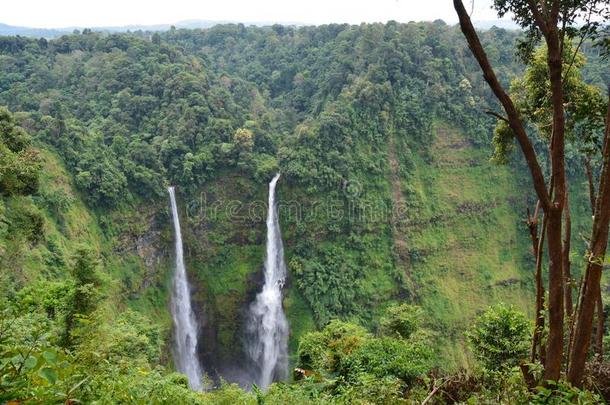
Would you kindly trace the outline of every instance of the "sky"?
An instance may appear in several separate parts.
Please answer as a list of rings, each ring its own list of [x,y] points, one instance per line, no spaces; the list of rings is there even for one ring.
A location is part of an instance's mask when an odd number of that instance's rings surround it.
[[[457,21],[451,0],[251,0],[40,0],[0,0],[1,7],[0,22],[11,25],[41,28],[86,27],[135,25],[169,24],[187,20],[203,20],[247,22],[266,22],[320,24],[334,22],[338,23],[385,22],[392,19],[401,22],[442,19],[449,23],[453,23]],[[472,20],[492,20],[497,18],[490,6],[493,0],[474,0]],[[464,0],[466,7],[470,8],[473,0]]]

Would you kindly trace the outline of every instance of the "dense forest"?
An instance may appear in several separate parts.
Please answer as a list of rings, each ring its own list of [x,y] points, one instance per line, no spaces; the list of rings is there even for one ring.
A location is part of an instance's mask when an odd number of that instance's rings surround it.
[[[256,27],[230,23],[203,30],[174,29],[165,32],[99,33],[85,30],[51,40],[0,36],[0,150],[0,400],[18,403],[375,403],[546,403],[560,392],[566,402],[593,403],[609,397],[610,377],[607,354],[599,353],[597,371],[589,372],[583,390],[561,383],[531,391],[524,383],[519,361],[528,357],[536,309],[536,256],[531,253],[529,210],[537,204],[527,164],[497,114],[501,107],[484,80],[460,28],[438,21],[426,23]],[[278,171],[278,207],[288,271],[283,302],[289,326],[290,377],[263,390],[249,384],[244,345],[246,310],[263,283],[267,184]],[[185,376],[175,372],[171,347],[174,336],[169,305],[175,240],[166,187],[176,186],[194,312],[200,323],[197,353],[205,373],[204,392],[190,391]],[[494,28],[477,33],[501,81],[521,102],[544,173],[552,172],[543,122],[548,116],[531,93],[537,73],[536,56],[528,61],[517,54],[525,32]],[[574,111],[573,133],[602,137],[596,125],[605,115],[610,70],[602,48],[587,40],[574,49],[570,106],[588,105]],[[598,177],[599,156],[582,163],[588,144],[577,140],[566,143],[567,176],[573,180],[570,197],[573,289],[575,300],[592,220],[587,174]],[[607,342],[606,325],[594,331]],[[540,62],[547,52],[542,46],[536,51]],[[604,299],[610,285],[602,279]]]

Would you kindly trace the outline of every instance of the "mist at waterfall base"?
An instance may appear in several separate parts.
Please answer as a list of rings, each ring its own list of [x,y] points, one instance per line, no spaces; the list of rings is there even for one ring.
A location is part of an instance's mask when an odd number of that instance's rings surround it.
[[[268,210],[266,223],[267,229],[265,262],[264,263],[264,283],[262,289],[256,296],[249,308],[246,326],[245,350],[255,373],[254,381],[260,389],[265,389],[274,381],[287,379],[288,370],[288,325],[282,305],[282,290],[286,276],[286,266],[284,260],[284,254],[275,195],[276,184],[280,177],[279,172],[272,180],[269,185]]]
[[[171,301],[171,307],[174,329],[174,348],[173,352],[176,369],[187,376],[191,389],[202,390],[202,371],[197,354],[198,334],[198,327],[191,303],[190,289],[184,264],[182,238],[181,230],[174,188],[169,186],[168,191],[170,199],[175,238],[175,268]]]

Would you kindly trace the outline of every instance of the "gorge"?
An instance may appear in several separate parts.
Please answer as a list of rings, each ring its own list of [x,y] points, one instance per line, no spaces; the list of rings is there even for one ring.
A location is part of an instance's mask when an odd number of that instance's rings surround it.
[[[86,30],[52,39],[0,36],[0,107],[0,149],[0,345],[6,365],[14,360],[23,367],[3,368],[11,387],[0,386],[0,402],[32,397],[39,403],[163,403],[170,397],[177,403],[390,403],[421,402],[438,386],[434,400],[450,402],[442,392],[445,388],[461,401],[491,402],[502,395],[530,395],[524,384],[491,386],[478,374],[482,364],[468,336],[483,314],[503,315],[527,334],[535,314],[535,259],[525,219],[537,205],[526,163],[509,133],[495,131],[499,119],[485,112],[502,111],[484,81],[459,28],[439,21],[305,26],[221,24],[209,29],[172,29],[162,32],[99,33]],[[578,285],[587,247],[584,238],[591,225],[590,195],[580,145],[568,144],[566,156],[572,219],[571,288]],[[526,65],[514,55],[523,32],[494,28],[480,32],[481,41],[503,84],[526,77]],[[610,81],[607,61],[593,44],[585,40],[571,70],[597,91]],[[535,151],[545,157],[547,140],[530,128]],[[607,311],[609,279],[602,277],[603,313]],[[550,173],[550,161],[541,158],[541,172]],[[527,335],[502,341],[527,344]],[[510,368],[506,382],[522,378]],[[31,350],[35,360],[15,357]],[[593,178],[600,177],[592,158]],[[597,143],[601,132],[589,131]]]

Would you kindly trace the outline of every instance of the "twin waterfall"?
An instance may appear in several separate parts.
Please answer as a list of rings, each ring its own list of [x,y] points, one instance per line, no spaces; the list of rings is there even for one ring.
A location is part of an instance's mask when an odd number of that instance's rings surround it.
[[[287,351],[288,325],[282,306],[282,290],[286,276],[282,241],[275,195],[276,184],[280,176],[279,172],[269,184],[266,249],[264,268],[264,286],[249,307],[246,322],[246,339],[245,350],[252,367],[251,374],[260,388],[264,390],[274,381],[286,379],[288,372],[288,355]],[[202,370],[197,353],[198,325],[191,304],[190,290],[184,263],[181,230],[175,197],[174,188],[168,187],[169,192],[175,235],[176,262],[171,303],[171,311],[173,315],[175,343],[174,354],[176,369],[187,376],[192,389],[202,390]]]
[[[275,190],[280,174],[278,173],[269,184],[268,211],[266,223],[267,227],[266,252],[264,267],[264,283],[263,288],[249,308],[249,314],[247,322],[248,338],[246,344],[246,351],[258,372],[256,384],[264,390],[275,380],[281,380],[287,378],[288,358],[287,352],[288,330],[288,324],[282,307],[282,289],[286,275],[286,267],[284,261],[283,247],[278,217],[278,211],[275,200]]]
[[[174,325],[175,348],[174,355],[177,370],[188,377],[190,387],[195,390],[202,389],[202,372],[197,353],[197,334],[198,330],[197,323],[191,304],[190,289],[184,263],[181,230],[175,197],[174,188],[169,186],[168,190],[170,199],[175,235],[175,271],[173,281],[173,287],[171,303],[171,309]]]

